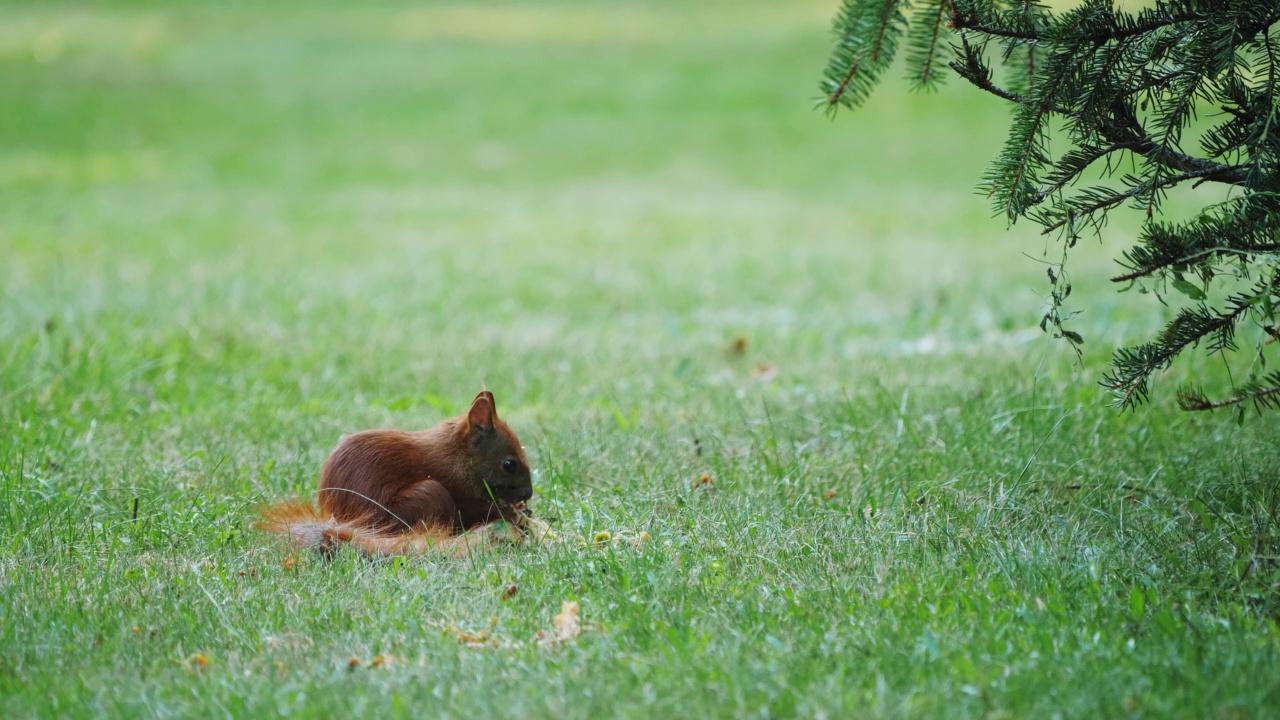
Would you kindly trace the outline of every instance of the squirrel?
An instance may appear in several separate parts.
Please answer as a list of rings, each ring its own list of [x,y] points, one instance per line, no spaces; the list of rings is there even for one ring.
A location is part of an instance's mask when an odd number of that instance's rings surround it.
[[[505,541],[523,542],[530,535],[548,535],[546,525],[532,518],[525,504],[533,495],[530,467],[516,434],[498,417],[493,394],[485,389],[475,397],[468,412],[421,431],[369,430],[344,436],[325,461],[320,475],[318,507],[306,502],[285,502],[265,510],[259,528],[287,536],[295,545],[329,554],[345,543],[367,555],[382,556],[421,554],[433,551],[460,552]]]

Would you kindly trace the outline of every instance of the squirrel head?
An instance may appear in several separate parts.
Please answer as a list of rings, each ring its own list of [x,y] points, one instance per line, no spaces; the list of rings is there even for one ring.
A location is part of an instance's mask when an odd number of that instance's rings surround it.
[[[532,497],[532,482],[530,468],[521,444],[512,430],[498,417],[493,394],[485,389],[477,395],[459,427],[472,467],[472,476],[483,483],[482,491],[500,503],[513,503],[527,500]]]

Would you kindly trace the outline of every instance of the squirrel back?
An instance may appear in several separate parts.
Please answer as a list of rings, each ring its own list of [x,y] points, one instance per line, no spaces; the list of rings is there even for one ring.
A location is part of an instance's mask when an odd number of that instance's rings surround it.
[[[531,474],[525,454],[514,432],[497,417],[495,398],[488,390],[478,394],[466,414],[421,431],[371,430],[345,436],[330,454],[321,471],[318,508],[308,503],[286,502],[264,510],[260,528],[287,536],[296,545],[328,552],[345,543],[367,554],[384,556],[422,553],[434,550],[463,550],[499,539],[513,540],[512,532],[543,525],[530,519],[524,503],[532,496]],[[507,520],[499,533],[467,532],[496,520]]]

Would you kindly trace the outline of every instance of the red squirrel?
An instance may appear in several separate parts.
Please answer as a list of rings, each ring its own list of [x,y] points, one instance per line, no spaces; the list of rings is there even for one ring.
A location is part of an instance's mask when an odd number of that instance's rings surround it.
[[[498,416],[493,394],[485,389],[476,396],[467,413],[420,431],[370,430],[344,436],[323,465],[320,478],[318,509],[308,503],[287,502],[265,510],[260,528],[286,535],[297,545],[329,552],[344,542],[367,554],[386,556],[423,553],[433,549],[460,550],[491,542],[494,538],[478,531],[488,523],[502,519],[518,530],[546,527],[530,518],[524,504],[533,495],[530,467],[517,436]]]

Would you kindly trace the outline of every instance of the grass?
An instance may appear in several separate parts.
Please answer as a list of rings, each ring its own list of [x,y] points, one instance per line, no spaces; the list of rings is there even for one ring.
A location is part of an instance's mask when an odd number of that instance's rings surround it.
[[[0,713],[9,716],[887,716],[1269,716],[1280,703],[1276,419],[1179,414],[1169,395],[1181,380],[1219,369],[1204,357],[1166,374],[1150,407],[1118,415],[1096,384],[1114,345],[1141,340],[1172,312],[1149,299],[1117,294],[1106,280],[1126,227],[1076,257],[1074,301],[1089,345],[1083,362],[1034,328],[1046,286],[1034,229],[1006,230],[968,190],[1001,141],[1005,109],[956,85],[930,97],[884,87],[867,110],[829,123],[808,107],[825,52],[829,3],[419,4],[52,3],[0,5],[0,571]],[[373,426],[423,427],[460,410],[481,386],[492,389],[536,467],[534,508],[571,542],[467,558],[375,562],[294,555],[251,528],[257,506],[313,492],[319,464],[342,433]],[[566,600],[579,602],[585,631],[568,644],[538,644]],[[600,531],[652,537],[643,544],[577,542]]]

